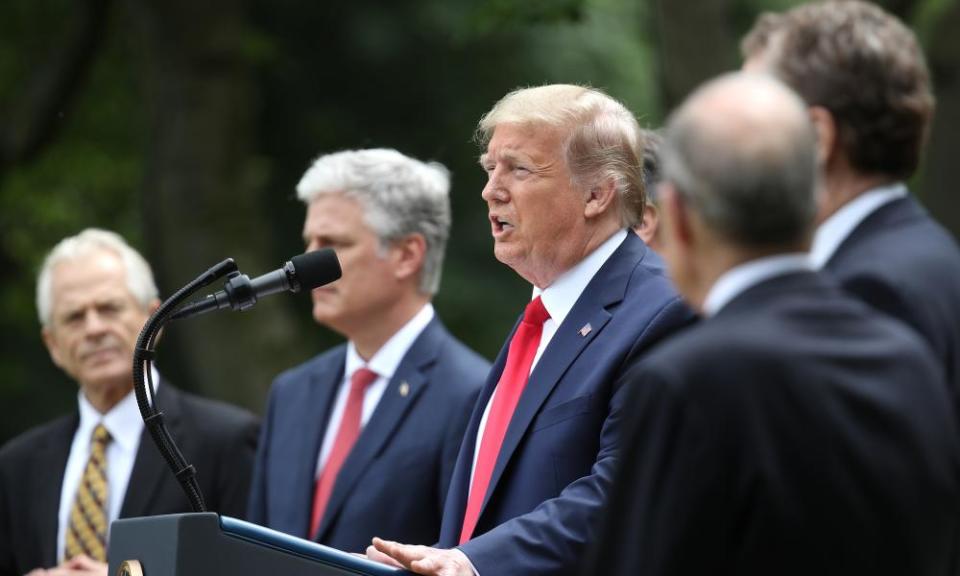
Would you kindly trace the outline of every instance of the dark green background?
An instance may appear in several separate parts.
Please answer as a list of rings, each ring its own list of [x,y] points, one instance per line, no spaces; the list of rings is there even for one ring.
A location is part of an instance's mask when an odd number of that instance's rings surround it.
[[[737,42],[761,10],[779,10],[797,2],[765,0],[488,0],[432,0],[327,2],[195,0],[14,0],[0,4],[0,404],[0,442],[75,405],[75,385],[53,367],[42,345],[33,301],[35,275],[43,255],[58,239],[92,225],[118,230],[152,262],[164,296],[223,258],[231,255],[251,277],[273,269],[301,249],[302,205],[295,199],[294,186],[315,155],[345,148],[394,147],[417,158],[438,160],[452,169],[454,224],[437,310],[454,333],[491,359],[529,294],[529,287],[493,258],[472,133],[478,118],[511,88],[553,82],[589,83],[624,101],[646,126],[655,127],[690,89],[708,76],[739,66]],[[270,298],[247,313],[214,315],[171,326],[159,350],[159,367],[182,387],[260,410],[272,376],[338,341],[337,336],[312,324],[306,296]],[[960,221],[954,189],[956,150],[960,148],[960,12],[957,0],[884,1],[919,32],[936,80],[939,109],[925,166],[911,186],[935,215],[957,233]]]

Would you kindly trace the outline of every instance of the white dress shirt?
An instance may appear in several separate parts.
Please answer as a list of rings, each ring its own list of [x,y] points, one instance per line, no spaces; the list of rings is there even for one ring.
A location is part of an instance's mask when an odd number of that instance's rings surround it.
[[[375,372],[378,377],[365,391],[361,417],[361,429],[366,425],[383,395],[390,380],[410,348],[435,315],[433,305],[428,303],[399,330],[366,362],[360,357],[353,342],[348,342],[347,346],[344,373],[325,432],[315,472],[315,478],[320,475],[332,449],[345,409],[350,387],[351,376],[357,369],[365,367]]]
[[[72,442],[62,483],[58,518],[57,549],[57,559],[64,560],[66,532],[75,495],[90,455],[92,434],[97,425],[102,423],[112,437],[106,448],[106,472],[108,483],[108,493],[107,520],[111,523],[118,518],[137,454],[144,425],[137,403],[134,391],[131,391],[106,414],[101,414],[86,398],[82,392],[78,393],[80,421]],[[153,377],[155,388],[159,388],[160,376],[154,368]]]
[[[702,307],[702,312],[705,317],[713,316],[736,297],[748,289],[769,279],[786,274],[801,271],[812,271],[813,267],[806,253],[788,253],[760,258],[741,264],[730,269],[719,277],[709,290]]]
[[[872,189],[863,193],[843,206],[821,224],[815,232],[810,252],[810,258],[813,265],[817,270],[823,268],[842,243],[863,220],[882,206],[897,199],[905,197],[907,193],[906,187],[901,181],[892,184]]]
[[[531,375],[540,358],[559,327],[595,275],[627,237],[626,230],[620,230],[599,246],[585,258],[560,276],[549,286],[544,289],[533,287],[533,298],[539,296],[550,317],[544,322],[540,342],[531,367]],[[470,487],[472,491],[473,476],[490,408],[498,388],[491,396],[486,406],[480,422],[476,439],[471,474]]]

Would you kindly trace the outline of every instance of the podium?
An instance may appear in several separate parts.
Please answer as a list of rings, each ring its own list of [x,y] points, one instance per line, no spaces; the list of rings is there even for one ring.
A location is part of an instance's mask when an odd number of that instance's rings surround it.
[[[207,576],[214,575],[257,576],[335,576],[350,575],[395,576],[409,573],[328,547],[243,521],[213,513],[192,513],[121,519],[112,523],[108,559],[110,576]]]

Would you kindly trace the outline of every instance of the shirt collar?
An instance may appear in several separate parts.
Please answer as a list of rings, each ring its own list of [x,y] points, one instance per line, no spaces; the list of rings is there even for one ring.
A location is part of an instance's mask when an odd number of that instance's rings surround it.
[[[419,335],[435,316],[435,312],[432,304],[428,302],[376,352],[367,363],[359,355],[352,341],[348,342],[346,354],[345,373],[347,377],[360,368],[365,366],[387,380],[392,378],[402,360]]]
[[[901,182],[896,182],[891,184],[869,190],[861,194],[843,206],[821,224],[815,232],[810,252],[810,258],[814,267],[818,269],[825,265],[843,242],[863,220],[881,206],[891,201],[907,196],[906,186]]]
[[[797,271],[809,271],[813,269],[807,255],[802,253],[789,253],[755,259],[734,267],[722,274],[711,287],[702,305],[702,312],[704,316],[709,317],[716,314],[731,301],[746,290],[764,281],[774,277]]]
[[[586,257],[561,275],[545,289],[533,288],[533,298],[539,295],[543,304],[553,321],[559,326],[563,321],[591,280],[609,258],[623,242],[627,236],[626,230],[621,229],[605,241]]]
[[[101,414],[89,401],[81,390],[78,394],[78,399],[80,418],[78,433],[83,438],[89,439],[94,429],[98,424],[102,423],[109,433],[113,442],[128,452],[135,452],[139,444],[141,434],[144,426],[135,395],[135,391],[132,390],[105,414]],[[160,378],[156,369],[152,368],[155,389],[160,387]]]

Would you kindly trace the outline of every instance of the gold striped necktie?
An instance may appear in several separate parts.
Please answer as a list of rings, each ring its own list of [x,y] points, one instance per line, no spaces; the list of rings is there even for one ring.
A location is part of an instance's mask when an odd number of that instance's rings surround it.
[[[111,439],[109,432],[102,424],[98,424],[93,432],[89,459],[84,470],[71,510],[66,533],[65,554],[67,560],[83,553],[96,561],[106,562],[107,510],[108,484],[106,472],[106,448]]]

